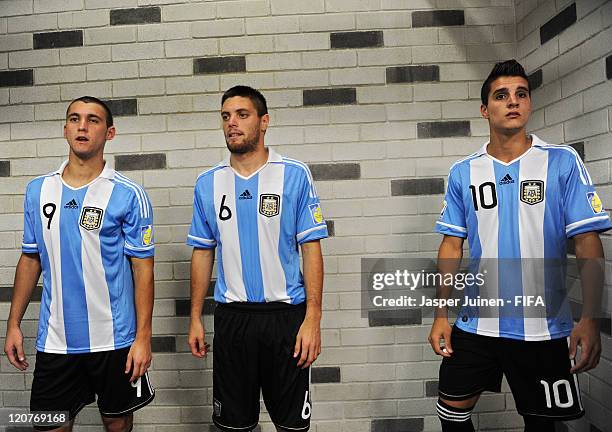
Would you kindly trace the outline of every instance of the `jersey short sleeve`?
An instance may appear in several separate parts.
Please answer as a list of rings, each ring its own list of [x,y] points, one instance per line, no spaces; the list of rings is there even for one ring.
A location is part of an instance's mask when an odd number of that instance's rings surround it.
[[[213,233],[208,223],[204,209],[203,199],[204,193],[203,189],[204,185],[202,179],[196,183],[194,194],[194,198],[192,222],[189,231],[187,238],[187,245],[197,248],[206,249],[212,249],[218,244],[214,238]]]
[[[22,248],[22,253],[38,253],[38,247],[35,234],[35,205],[31,202],[34,198],[29,186],[28,186],[24,200],[24,226]]]
[[[564,179],[564,192],[563,190],[564,213],[567,237],[572,237],[578,234],[595,231],[600,232],[608,230],[612,227],[609,217],[593,185],[585,166],[577,155],[572,155],[569,162],[569,169]]]
[[[438,220],[436,223],[436,232],[441,234],[464,238],[467,238],[467,227],[461,189],[461,180],[458,167],[456,165],[449,173],[447,190],[441,212]]]
[[[143,189],[139,188],[138,191],[132,194],[128,204],[128,209],[122,224],[122,230],[125,238],[124,249],[125,255],[132,256],[138,258],[145,258],[152,257],[154,253],[153,211],[150,201],[146,193]]]
[[[316,193],[310,172],[306,168],[302,171],[303,175],[299,182],[297,206],[297,233],[296,237],[298,244],[316,240],[328,237],[328,232],[326,223],[323,216],[319,198]]]

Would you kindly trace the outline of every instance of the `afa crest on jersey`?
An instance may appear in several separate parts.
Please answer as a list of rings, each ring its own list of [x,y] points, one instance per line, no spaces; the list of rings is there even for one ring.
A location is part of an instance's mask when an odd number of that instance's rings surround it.
[[[267,217],[274,217],[280,213],[280,196],[275,194],[262,194],[260,197],[260,201],[259,212],[263,215]]]
[[[146,225],[148,226],[141,227],[141,235],[142,245],[145,246],[150,246],[153,242],[153,230],[152,225]]]
[[[317,224],[322,223],[324,219],[323,216],[321,208],[319,203],[315,203],[317,204],[313,204],[309,205],[309,209],[313,220],[315,224]]]
[[[520,187],[520,200],[525,203],[530,205],[534,205],[539,203],[544,200],[544,182],[540,180],[527,180],[521,182]]]
[[[597,193],[593,191],[594,192],[588,192],[587,194],[587,198],[592,209],[595,214],[603,212],[603,205]]]
[[[84,207],[81,216],[79,225],[87,230],[94,230],[100,228],[102,222],[103,216],[103,210],[98,208],[92,207]]]

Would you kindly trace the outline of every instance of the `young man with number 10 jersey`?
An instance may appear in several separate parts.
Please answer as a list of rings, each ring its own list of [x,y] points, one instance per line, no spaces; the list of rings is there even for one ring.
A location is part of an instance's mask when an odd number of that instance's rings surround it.
[[[603,283],[603,248],[598,234],[612,227],[583,162],[573,147],[548,144],[525,131],[531,110],[530,86],[523,67],[514,60],[497,63],[481,88],[481,113],[490,125],[490,140],[479,150],[451,166],[444,206],[435,230],[444,235],[438,254],[440,271],[454,273],[462,256],[463,240],[468,238],[471,261],[489,269],[484,287],[469,287],[463,295],[472,299],[479,298],[485,291],[494,300],[502,300],[504,304],[493,308],[476,304],[461,308],[453,328],[449,325],[447,308],[437,308],[429,339],[435,352],[444,357],[440,370],[437,410],[444,432],[473,431],[471,413],[482,391],[500,391],[502,376],[506,376],[519,413],[523,416],[526,431],[553,432],[555,421],[576,418],[584,414],[576,374],[596,366],[601,350],[597,311]],[[574,327],[563,282],[555,268],[566,259],[567,238],[574,238],[583,288],[583,314],[578,324]],[[452,286],[442,286],[438,297],[449,297]],[[534,297],[541,298],[542,306],[525,300]],[[575,364],[577,346],[581,346],[581,354]]]

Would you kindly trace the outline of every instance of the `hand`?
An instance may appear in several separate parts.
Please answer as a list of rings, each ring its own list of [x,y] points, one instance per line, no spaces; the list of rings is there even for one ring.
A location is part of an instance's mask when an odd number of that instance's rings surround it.
[[[20,326],[12,326],[7,328],[7,331],[4,350],[11,364],[18,369],[22,371],[26,370],[29,365],[27,362],[23,347],[23,335],[19,327]]]
[[[591,318],[582,318],[574,328],[570,336],[570,342],[569,353],[571,359],[576,359],[577,346],[581,347],[580,359],[570,370],[571,373],[585,372],[597,366],[601,352],[601,343],[599,327],[599,320]]]
[[[450,357],[453,351],[451,345],[451,335],[452,329],[447,318],[436,318],[433,323],[428,340],[432,347],[435,353],[444,357]],[[441,348],[440,340],[444,340],[444,348]]]
[[[189,333],[188,338],[188,343],[191,349],[192,355],[199,358],[204,358],[206,357],[210,347],[210,345],[205,342],[205,330],[203,325],[200,319],[192,319],[190,325]]]
[[[297,366],[303,369],[308,368],[318,357],[321,351],[320,319],[309,317],[307,316],[300,327],[296,339],[293,358],[297,358],[299,354]]]
[[[149,337],[139,337],[137,335],[136,339],[130,348],[127,358],[125,370],[126,374],[130,373],[130,369],[132,373],[130,380],[130,384],[134,382],[143,375],[147,371],[151,364],[152,357],[151,350],[151,341]]]

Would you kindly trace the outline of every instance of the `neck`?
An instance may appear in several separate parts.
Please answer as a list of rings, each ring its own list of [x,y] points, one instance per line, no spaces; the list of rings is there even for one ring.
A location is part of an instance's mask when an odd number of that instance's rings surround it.
[[[487,153],[497,159],[503,162],[509,162],[517,158],[527,151],[528,151],[531,146],[531,137],[526,134],[526,130],[524,128],[517,131],[501,133],[491,130],[490,133],[490,142],[487,148]]]
[[[62,174],[63,180],[69,185],[73,187],[80,187],[86,185],[99,176],[105,166],[105,162],[102,156],[84,160],[80,158],[71,152],[69,156],[69,161]]]
[[[254,151],[242,154],[232,153],[230,157],[230,165],[237,173],[244,177],[248,177],[267,163],[269,151],[261,142]]]

